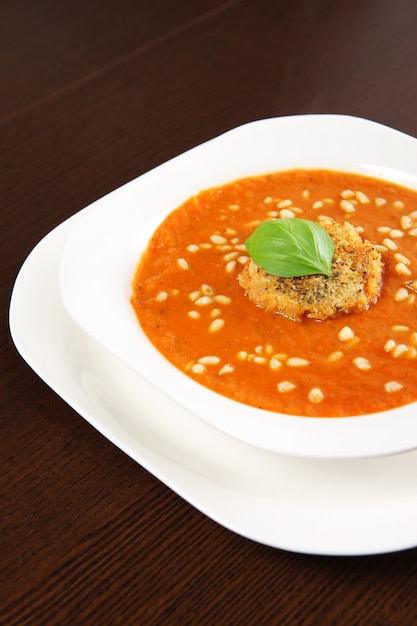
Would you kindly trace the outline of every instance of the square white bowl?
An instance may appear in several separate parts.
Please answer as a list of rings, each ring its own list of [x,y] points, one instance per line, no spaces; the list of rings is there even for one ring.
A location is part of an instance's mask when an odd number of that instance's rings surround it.
[[[183,154],[144,174],[92,204],[80,217],[70,234],[63,251],[60,270],[61,295],[67,310],[80,327],[140,375],[199,417],[229,435],[257,447],[282,454],[307,457],[338,458],[368,457],[395,453],[417,447],[417,403],[375,414],[342,418],[309,418],[266,411],[235,402],[200,385],[169,363],[150,342],[141,329],[130,302],[132,279],[139,260],[155,228],[167,215],[191,196],[211,187],[222,185],[240,178],[291,169],[327,169],[363,174],[398,183],[417,190],[417,139],[372,121],[344,115],[300,115],[260,120],[238,127]]]

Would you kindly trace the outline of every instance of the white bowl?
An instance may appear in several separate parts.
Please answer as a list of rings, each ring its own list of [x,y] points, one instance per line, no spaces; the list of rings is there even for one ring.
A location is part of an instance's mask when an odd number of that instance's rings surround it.
[[[206,188],[221,185],[242,177],[295,168],[323,168],[375,176],[417,189],[417,139],[371,121],[343,115],[300,115],[256,121],[236,128],[173,159],[134,180],[99,200],[83,212],[69,236],[63,252],[60,271],[61,294],[67,310],[80,327],[144,378],[208,423],[233,437],[260,448],[288,455],[329,458],[367,457],[395,453],[417,447],[416,403],[376,414],[342,418],[306,418],[261,410],[228,399],[195,382],[169,363],[152,345],[142,331],[130,303],[131,283],[136,266],[152,232],[165,216],[191,196]]]

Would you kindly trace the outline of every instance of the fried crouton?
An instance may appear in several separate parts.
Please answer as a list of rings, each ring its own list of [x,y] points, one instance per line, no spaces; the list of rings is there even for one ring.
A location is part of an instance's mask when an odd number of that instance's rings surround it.
[[[272,311],[297,321],[301,320],[304,315],[310,318],[321,320],[351,312],[358,312],[368,309],[377,299],[381,290],[383,269],[381,255],[369,241],[363,240],[353,226],[346,221],[343,225],[326,218],[317,222],[325,228],[334,241],[334,254],[332,264],[332,276],[328,277],[322,274],[291,278],[278,277],[268,273],[250,259],[238,277],[239,284],[252,302],[267,311]]]

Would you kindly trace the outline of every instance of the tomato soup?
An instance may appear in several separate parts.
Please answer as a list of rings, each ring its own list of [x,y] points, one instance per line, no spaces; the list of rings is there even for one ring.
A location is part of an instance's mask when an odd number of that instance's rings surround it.
[[[203,191],[170,213],[154,233],[133,277],[131,301],[142,329],[158,350],[173,364],[198,383],[234,400],[271,411],[311,417],[344,417],[376,412],[404,405],[417,400],[417,268],[417,192],[395,184],[367,176],[323,170],[293,170],[242,179],[220,187]],[[340,223],[348,221],[381,252],[384,265],[382,290],[377,301],[366,310],[321,321],[310,319],[295,321],[256,306],[246,296],[236,279],[248,259],[244,241],[261,221],[283,217],[299,217],[316,221],[324,215]]]

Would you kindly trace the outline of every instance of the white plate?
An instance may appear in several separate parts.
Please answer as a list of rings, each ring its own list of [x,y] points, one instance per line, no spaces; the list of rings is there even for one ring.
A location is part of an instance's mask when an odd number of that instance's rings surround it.
[[[389,454],[417,447],[417,425],[415,404],[371,415],[341,419],[307,418],[270,412],[235,402],[202,386],[171,365],[151,344],[141,329],[130,303],[131,283],[137,263],[157,223],[189,197],[205,188],[231,181],[242,176],[298,167],[325,167],[383,177],[417,188],[417,140],[371,121],[340,115],[309,115],[269,119],[244,125],[185,153],[136,179],[93,204],[71,232],[63,253],[61,265],[61,287],[64,304],[74,319],[87,333],[162,391],[215,427],[247,443],[278,453],[323,458],[351,458]]]
[[[58,281],[58,269],[61,253],[68,234],[83,212],[55,229],[38,244],[24,263],[15,283],[10,308],[10,329],[17,349],[34,371],[60,396],[103,435],[195,507],[223,526],[243,536],[267,545],[300,553],[335,555],[357,555],[381,553],[417,546],[417,451],[383,458],[350,460],[300,459],[265,452],[231,438],[191,414],[145,381],[82,331],[69,317],[60,299]]]

